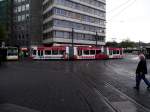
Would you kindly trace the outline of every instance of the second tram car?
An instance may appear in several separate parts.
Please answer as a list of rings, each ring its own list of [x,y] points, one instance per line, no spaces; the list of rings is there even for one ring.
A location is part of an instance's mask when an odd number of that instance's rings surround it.
[[[109,57],[105,54],[104,53],[104,48],[102,47],[92,47],[82,46],[78,46],[80,47],[75,47],[75,52],[74,50],[75,54],[74,54],[76,58],[77,59],[81,60],[92,59],[106,59]]]

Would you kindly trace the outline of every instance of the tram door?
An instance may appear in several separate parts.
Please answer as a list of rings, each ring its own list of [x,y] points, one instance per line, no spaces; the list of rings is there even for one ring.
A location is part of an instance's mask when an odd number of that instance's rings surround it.
[[[43,50],[38,50],[38,55],[40,59],[43,58]]]
[[[74,47],[70,46],[72,47],[69,47],[69,59],[72,60],[74,59]]]

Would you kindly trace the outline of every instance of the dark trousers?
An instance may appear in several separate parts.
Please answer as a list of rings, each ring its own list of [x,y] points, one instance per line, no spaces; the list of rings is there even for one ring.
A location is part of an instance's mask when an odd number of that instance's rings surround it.
[[[149,86],[150,86],[150,83],[145,76],[145,74],[136,74],[136,87],[139,88],[141,80],[143,79],[146,85]]]

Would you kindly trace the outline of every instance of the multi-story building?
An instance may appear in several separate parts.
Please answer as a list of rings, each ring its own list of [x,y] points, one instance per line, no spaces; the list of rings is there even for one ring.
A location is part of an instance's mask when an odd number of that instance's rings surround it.
[[[13,0],[13,26],[12,31],[13,37],[12,39],[13,45],[22,46],[26,46],[42,44],[56,45],[59,44],[70,44],[72,43],[80,45],[104,45],[105,43],[105,31],[106,25],[105,27],[106,15],[106,1],[104,0]]]
[[[11,6],[12,2],[11,0],[1,0],[0,3],[0,22],[1,28],[2,26],[6,33],[7,44],[10,44],[8,42],[10,41],[11,35],[11,26],[12,20],[11,22],[12,18],[11,20],[12,12],[11,14],[12,6],[11,8],[12,4]]]
[[[42,4],[42,0],[13,0],[13,37],[12,39],[13,45],[20,46],[20,47],[23,46],[27,47],[31,45],[36,45],[40,43],[41,43],[42,35]]]
[[[69,44],[73,43],[79,45],[96,45],[94,44],[101,45],[105,45],[105,31],[106,25],[105,27],[106,15],[106,1],[104,0],[43,0],[43,43],[46,44],[50,44],[54,45],[61,44]]]

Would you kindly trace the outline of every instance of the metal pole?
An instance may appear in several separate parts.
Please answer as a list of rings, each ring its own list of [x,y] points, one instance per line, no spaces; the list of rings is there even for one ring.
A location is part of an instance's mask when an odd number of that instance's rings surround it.
[[[74,45],[74,28],[72,28],[72,48]]]
[[[96,31],[96,38],[95,36],[96,44],[96,48],[97,46],[97,39],[98,35]]]
[[[139,39],[139,49],[141,53],[141,43]]]

